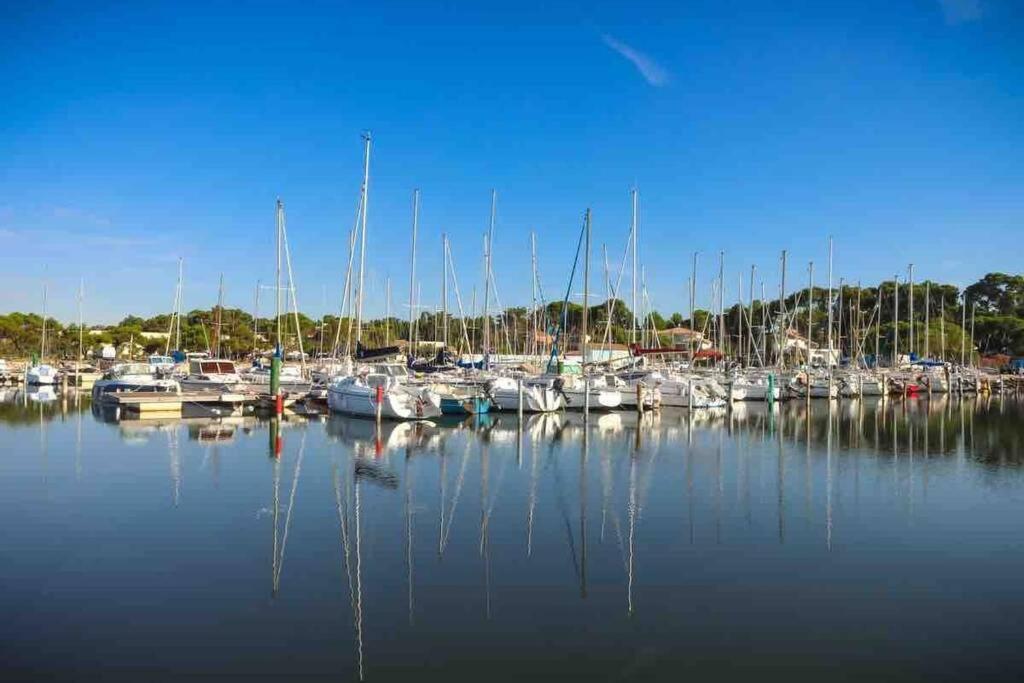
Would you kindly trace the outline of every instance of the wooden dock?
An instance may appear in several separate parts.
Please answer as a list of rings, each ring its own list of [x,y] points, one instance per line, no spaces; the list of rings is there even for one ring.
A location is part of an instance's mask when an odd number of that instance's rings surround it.
[[[174,415],[182,415],[188,408],[193,407],[205,411],[221,413],[240,414],[246,406],[253,406],[258,399],[255,395],[239,393],[195,392],[172,393],[168,392],[124,392],[104,394],[103,399],[104,404],[138,419],[163,418]]]

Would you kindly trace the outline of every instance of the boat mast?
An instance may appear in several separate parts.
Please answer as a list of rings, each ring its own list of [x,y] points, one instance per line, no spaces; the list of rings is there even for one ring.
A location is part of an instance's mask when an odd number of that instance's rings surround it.
[[[971,321],[971,342],[970,347],[971,359],[970,357],[971,367],[975,367],[974,353],[976,348],[975,343],[975,318],[977,303],[976,301],[972,302]]]
[[[881,315],[882,309],[881,305],[882,301],[882,284],[880,281],[876,298],[876,310],[877,314],[875,322],[875,352],[874,365],[877,370],[880,360],[880,337]]]
[[[538,351],[539,337],[539,315],[537,295],[537,262],[535,232],[531,231],[530,235],[531,249],[532,279],[532,323],[533,331],[530,346],[530,355],[537,355]]]
[[[278,359],[283,358],[282,333],[282,320],[281,315],[282,303],[281,299],[282,295],[281,278],[282,252],[282,237],[283,205],[279,197],[276,204],[276,259],[275,282],[275,310],[276,332],[275,352]]]
[[[724,249],[720,253],[720,261],[718,294],[719,316],[719,345],[724,359],[724,354],[726,353],[727,339],[725,323],[724,304]]]
[[[491,248],[494,229],[496,209],[496,190],[492,189],[489,227],[484,239],[484,280],[483,303],[483,353],[488,354],[491,345],[490,334],[489,302],[491,261]]]
[[[785,368],[785,343],[788,336],[789,327],[789,323],[785,308],[785,289],[787,265],[787,251],[782,249],[781,258],[781,274],[779,296],[779,309],[780,323],[778,329],[777,345],[778,343],[777,355],[780,368]]]
[[[585,241],[583,298],[581,342],[580,343],[582,359],[582,363],[581,368],[585,368],[587,363],[588,341],[588,317],[589,295],[590,252],[591,230],[591,210],[587,207],[585,215]]]
[[[363,135],[365,147],[364,158],[364,171],[362,187],[362,203],[359,276],[356,317],[356,339],[357,345],[361,343],[362,335],[362,314],[364,298],[364,285],[366,242],[368,199],[369,168],[371,145],[371,133],[367,130]]]
[[[940,300],[940,343],[941,345],[940,356],[944,363],[946,359],[945,336],[944,325],[945,318],[944,313],[944,305],[945,295],[943,291]]]
[[[749,289],[749,297],[750,313],[748,319],[748,334],[749,338],[747,344],[747,365],[750,366],[755,343],[753,329],[754,303],[754,299],[755,293],[754,286],[756,271],[756,265],[752,264],[751,271]],[[744,313],[741,308],[741,315]]]
[[[914,338],[915,325],[914,314],[914,296],[913,264],[908,264],[908,282],[909,288],[908,292],[909,300],[909,321],[910,325],[909,330],[909,353],[913,355],[915,351]]]
[[[634,187],[631,191],[631,203],[632,207],[631,218],[631,229],[630,233],[631,237],[632,255],[632,293],[631,308],[632,316],[631,343],[636,343],[637,319],[637,283],[638,261],[637,249],[638,243],[637,236],[638,190]]]
[[[218,300],[214,324],[215,328],[214,347],[214,356],[220,359],[220,348],[222,317],[223,299],[223,273],[221,273],[219,279]]]
[[[386,279],[385,296],[385,315],[384,346],[388,346],[390,338],[390,323],[391,301],[391,280],[389,275]]]
[[[827,325],[826,344],[827,342],[826,361],[827,367],[831,370],[833,358],[833,312],[832,289],[833,251],[833,239],[830,235],[828,242],[829,246],[827,296]]]
[[[449,342],[448,296],[448,285],[447,281],[449,264],[448,253],[448,241],[447,234],[443,232],[442,236],[443,258],[442,297],[443,344],[445,349],[447,349]]]
[[[692,367],[695,352],[694,347],[696,330],[695,313],[696,282],[697,278],[697,270],[698,252],[694,251],[692,259],[692,270],[691,274],[689,298],[690,308],[690,318],[689,350],[690,361]]]
[[[806,343],[807,351],[807,365],[809,370],[811,363],[811,346],[812,332],[813,310],[813,261],[810,261],[808,267],[808,314],[807,331],[808,331]]]
[[[924,356],[926,359],[930,357],[929,353],[930,327],[930,281],[926,279],[925,288],[926,286],[925,295],[926,296],[925,303],[924,339]]]
[[[46,354],[46,328],[47,306],[47,285],[44,281],[43,287],[42,308],[42,319],[41,342],[41,346],[39,363],[43,365]]]
[[[412,232],[410,264],[409,314],[408,351],[411,357],[415,358],[415,348],[413,338],[413,327],[416,310],[414,306],[415,302],[415,285],[416,255],[418,224],[418,218],[420,195],[420,191],[417,187],[413,193],[413,201]],[[443,276],[443,281],[446,276],[446,272]]]
[[[893,370],[898,369],[899,362],[898,347],[898,333],[899,311],[899,292],[898,273],[894,277],[894,322],[893,345]]]
[[[78,324],[79,340],[78,361],[76,364],[76,381],[80,381],[80,377],[78,377],[80,370],[80,364],[83,359],[83,317],[82,308],[84,296],[84,277],[80,281],[80,286],[78,300]]]

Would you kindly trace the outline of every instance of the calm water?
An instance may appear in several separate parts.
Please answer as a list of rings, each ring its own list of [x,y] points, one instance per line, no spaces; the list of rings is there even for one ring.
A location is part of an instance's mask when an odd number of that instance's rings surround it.
[[[579,415],[537,416],[520,427],[513,415],[435,425],[385,425],[378,436],[372,422],[339,418],[282,424],[281,458],[275,460],[269,423],[248,419],[109,423],[73,400],[40,404],[8,391],[0,408],[0,516],[5,520],[0,556],[0,661],[4,680],[172,680],[227,677],[344,680],[720,680],[760,678],[799,680],[1004,680],[1024,671],[1024,547],[1022,543],[1024,406],[1011,398],[960,401],[846,402],[840,406],[787,404],[771,414],[764,405],[742,405],[733,413],[687,419],[686,412],[594,416],[586,427]]]

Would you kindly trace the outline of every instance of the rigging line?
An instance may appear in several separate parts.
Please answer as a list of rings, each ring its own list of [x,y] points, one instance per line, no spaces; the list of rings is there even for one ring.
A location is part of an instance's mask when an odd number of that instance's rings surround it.
[[[583,240],[586,229],[586,223],[585,221],[580,231],[575,258],[567,287],[565,296],[562,303],[561,322],[554,332],[556,332],[549,358],[548,365],[548,371],[551,372],[558,352],[559,344],[564,327],[567,327],[568,321],[568,305],[572,287],[579,260],[580,252],[582,248]]]
[[[464,311],[459,287],[455,270],[455,266],[454,259],[451,253],[450,247],[450,243],[446,243],[446,247],[453,286],[455,290],[456,298],[459,309],[461,326],[463,334],[463,341],[465,342],[467,352],[471,352],[471,346],[468,333],[468,329],[465,320],[466,319]]]
[[[441,546],[441,554],[446,548],[450,534],[455,512],[464,480],[470,452],[470,442],[467,441],[459,473],[456,480],[451,506],[449,510],[449,517],[446,524]]]
[[[342,499],[341,494],[341,481],[338,475],[338,468],[336,462],[333,468],[333,475],[336,501],[336,505],[341,531],[343,556],[350,594],[350,605],[354,615],[356,602],[355,589],[351,566],[350,549],[349,524],[346,513],[344,512]],[[344,508],[349,507],[346,502]]]
[[[306,433],[304,430],[296,462],[284,525],[284,529],[281,541],[280,556],[277,566],[277,573],[275,577],[275,586],[280,584],[280,578],[284,560],[287,541],[298,482],[300,476],[306,437]]]

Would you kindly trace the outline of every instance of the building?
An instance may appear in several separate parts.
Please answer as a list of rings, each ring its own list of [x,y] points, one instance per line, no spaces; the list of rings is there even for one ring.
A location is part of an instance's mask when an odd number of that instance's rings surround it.
[[[668,337],[668,343],[670,347],[684,349],[689,349],[692,342],[694,350],[707,350],[712,348],[711,342],[705,338],[703,334],[695,331],[689,328],[680,326],[658,331],[660,337]]]

